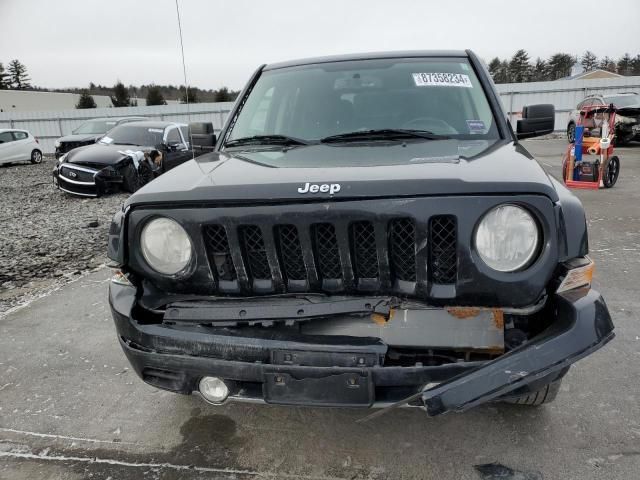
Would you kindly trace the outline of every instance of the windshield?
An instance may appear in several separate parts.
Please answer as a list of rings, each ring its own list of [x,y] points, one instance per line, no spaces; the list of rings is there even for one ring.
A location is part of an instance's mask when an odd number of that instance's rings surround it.
[[[101,143],[112,144],[148,146],[159,146],[163,141],[163,135],[164,129],[145,126],[138,126],[130,124],[125,124],[117,127],[110,131],[108,135],[104,137],[100,140]]]
[[[640,96],[636,95],[623,95],[617,96],[605,97],[605,101],[609,104],[613,103],[617,108],[632,106],[636,106],[640,104]]]
[[[328,137],[347,133],[383,130],[414,130],[457,139],[498,139],[499,135],[488,103],[479,81],[466,59],[426,58],[397,58],[327,63],[277,69],[263,72],[248,97],[226,141],[266,135],[277,135],[311,143]],[[413,141],[426,141],[417,136]]]
[[[95,120],[91,120],[82,124],[76,129],[71,133],[76,134],[103,134],[109,131],[116,125],[116,121]]]

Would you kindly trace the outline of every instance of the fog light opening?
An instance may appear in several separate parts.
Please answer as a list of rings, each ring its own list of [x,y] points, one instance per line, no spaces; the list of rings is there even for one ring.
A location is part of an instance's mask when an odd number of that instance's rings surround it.
[[[203,377],[199,383],[199,391],[205,400],[217,404],[224,402],[229,394],[229,389],[223,380],[217,377]]]

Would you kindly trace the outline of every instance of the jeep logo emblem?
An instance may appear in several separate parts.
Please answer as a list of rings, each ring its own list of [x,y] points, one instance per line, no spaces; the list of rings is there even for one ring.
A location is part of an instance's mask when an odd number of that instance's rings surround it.
[[[341,188],[340,184],[312,184],[307,182],[303,187],[298,188],[298,193],[302,194],[309,193],[328,193],[332,195],[339,192]]]

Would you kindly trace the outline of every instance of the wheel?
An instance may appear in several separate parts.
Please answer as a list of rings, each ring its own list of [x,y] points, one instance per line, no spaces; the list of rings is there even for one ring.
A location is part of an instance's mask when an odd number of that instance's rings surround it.
[[[620,169],[620,162],[618,156],[612,156],[607,163],[602,177],[604,188],[610,188],[614,186],[618,178]]]
[[[32,151],[31,155],[30,160],[32,164],[38,164],[42,163],[43,158],[42,153],[41,151],[36,149]]]
[[[138,174],[133,164],[129,163],[121,170],[121,174],[123,178],[122,189],[130,193],[135,193],[140,187],[138,178]]]
[[[570,143],[574,143],[575,141],[575,124],[570,122],[567,128],[567,138]]]
[[[503,403],[532,406],[537,406],[550,403],[556,398],[562,382],[562,377],[546,385],[539,390],[523,396],[505,399]]]

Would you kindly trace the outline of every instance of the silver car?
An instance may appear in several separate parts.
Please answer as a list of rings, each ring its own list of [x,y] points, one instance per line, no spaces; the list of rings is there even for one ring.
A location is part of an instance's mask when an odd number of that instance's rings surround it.
[[[41,163],[43,158],[42,151],[37,139],[31,135],[28,131],[24,130],[10,129],[0,129],[0,164],[2,164],[28,160],[35,164]]]

